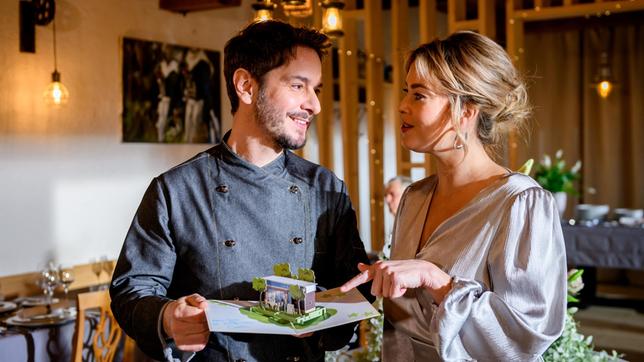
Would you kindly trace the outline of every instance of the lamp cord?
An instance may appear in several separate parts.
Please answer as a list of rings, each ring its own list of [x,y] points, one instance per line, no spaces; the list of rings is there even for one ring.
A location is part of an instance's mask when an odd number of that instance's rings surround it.
[[[57,49],[56,40],[56,22],[55,17],[54,15],[53,24],[53,44],[54,58],[55,68],[55,72],[57,72],[57,54],[56,47]]]

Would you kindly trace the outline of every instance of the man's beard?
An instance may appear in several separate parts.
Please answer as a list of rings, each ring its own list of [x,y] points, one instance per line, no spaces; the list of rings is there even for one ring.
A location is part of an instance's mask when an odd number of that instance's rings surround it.
[[[280,148],[295,150],[303,147],[306,142],[306,136],[301,140],[289,136],[284,129],[286,121],[283,112],[273,106],[266,96],[263,86],[260,87],[255,109],[256,120],[259,124]],[[304,119],[309,119],[310,115],[306,112],[287,112],[285,116],[292,116]]]

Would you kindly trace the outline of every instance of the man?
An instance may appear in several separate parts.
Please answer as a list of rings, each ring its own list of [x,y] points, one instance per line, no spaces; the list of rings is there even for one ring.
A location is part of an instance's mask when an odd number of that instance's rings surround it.
[[[321,58],[329,45],[328,38],[319,32],[274,21],[250,24],[227,43],[224,52],[224,73],[233,115],[232,130],[224,136],[223,142],[154,179],[145,194],[124,243],[111,285],[112,309],[120,325],[146,353],[158,359],[186,358],[195,351],[194,360],[221,361],[294,361],[323,360],[324,350],[339,349],[347,343],[353,332],[353,325],[299,337],[266,335],[209,333],[205,319],[206,299],[258,300],[250,282],[253,277],[272,274],[272,265],[287,261],[293,268],[304,267],[314,269],[319,285],[326,288],[337,287],[358,273],[356,264],[368,261],[356,227],[356,218],[344,184],[329,171],[296,156],[287,150],[303,147],[306,140],[306,133],[314,115],[321,111],[317,93],[321,86]]]
[[[396,176],[388,181],[385,185],[384,196],[389,211],[391,215],[395,217],[396,215],[399,203],[404,191],[412,182],[411,178],[404,176]]]

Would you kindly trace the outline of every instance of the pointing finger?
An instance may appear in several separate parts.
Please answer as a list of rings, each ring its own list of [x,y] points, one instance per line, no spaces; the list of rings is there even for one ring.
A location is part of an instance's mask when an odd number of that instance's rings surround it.
[[[344,293],[360,285],[370,281],[374,278],[373,277],[370,267],[364,271],[353,278],[340,287],[340,291]]]

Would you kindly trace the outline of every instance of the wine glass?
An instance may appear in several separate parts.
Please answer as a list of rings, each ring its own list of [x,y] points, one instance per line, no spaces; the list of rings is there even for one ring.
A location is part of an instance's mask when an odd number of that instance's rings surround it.
[[[103,270],[102,263],[101,259],[95,258],[93,258],[91,264],[92,270],[95,275],[96,275],[97,279],[97,285],[100,285],[100,276]]]
[[[54,291],[55,288],[59,282],[58,274],[56,270],[49,267],[44,269],[41,273],[41,278],[42,282],[41,286],[46,297],[46,302],[48,305],[52,304]]]
[[[75,277],[72,269],[59,269],[59,279],[63,286],[65,299],[68,300],[68,296],[69,286],[75,281]]]
[[[108,275],[111,278],[113,271],[114,267],[114,263],[112,260],[108,260],[106,256],[102,264],[103,265],[103,269]]]

